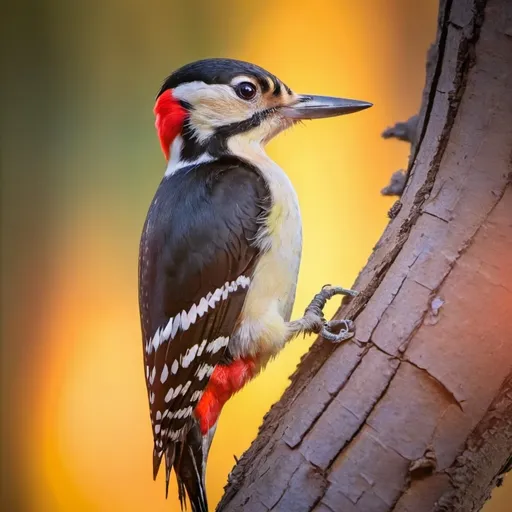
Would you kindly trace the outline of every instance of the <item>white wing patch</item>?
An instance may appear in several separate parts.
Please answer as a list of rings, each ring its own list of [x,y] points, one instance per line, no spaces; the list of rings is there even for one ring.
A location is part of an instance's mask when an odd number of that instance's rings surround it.
[[[235,281],[227,282],[219,288],[203,297],[187,311],[183,310],[174,317],[170,318],[166,324],[158,328],[151,339],[147,340],[145,347],[147,356],[156,351],[163,345],[174,339],[180,330],[184,332],[216,306],[220,302],[227,299],[230,293],[236,292],[240,288],[248,288],[251,282],[250,278],[240,275]],[[180,396],[185,397],[192,385],[192,380],[188,380],[183,384],[168,388],[164,398],[164,407],[156,411],[152,421],[156,447],[162,448],[166,440],[177,441],[185,431],[185,427],[175,430],[168,428],[162,421],[170,422],[174,419],[186,419],[192,416],[196,406],[203,395],[204,390],[195,390],[191,395],[186,406],[173,411],[173,401]],[[229,342],[229,337],[221,336],[210,341],[205,339],[189,348],[171,363],[164,363],[157,380],[157,369],[155,365],[146,365],[145,373],[149,386],[149,400],[152,407],[155,402],[155,385],[166,385],[171,375],[178,375],[181,368],[188,369],[198,357],[212,356],[227,346]],[[215,366],[201,361],[195,371],[194,378],[200,381],[210,377],[214,370]]]
[[[188,368],[195,358],[198,350],[198,346],[196,343],[194,346],[188,349],[187,350],[185,354],[181,359],[181,364],[183,368]]]
[[[250,284],[251,278],[241,275],[235,281],[227,282],[221,287],[216,289],[213,293],[209,292],[205,297],[201,298],[198,304],[193,304],[188,312],[184,310],[169,320],[165,326],[158,328],[151,339],[147,340],[146,345],[146,354],[150,355],[153,351],[157,351],[159,347],[169,340],[174,339],[177,333],[180,328],[184,332],[200,318],[206,314],[209,309],[214,309],[219,301],[228,299],[229,293],[235,292],[240,287],[246,289]]]
[[[203,380],[205,376],[210,376],[213,372],[214,368],[215,367],[206,363],[202,363],[197,369],[195,373],[195,374],[199,380]]]
[[[168,391],[164,399],[165,403],[169,403],[173,396],[174,390],[171,386]]]
[[[221,337],[217,338],[211,342],[206,346],[206,352],[211,354],[215,354],[216,353],[221,349],[227,346],[229,341],[229,337]]]
[[[207,312],[208,308],[208,302],[203,296],[200,301],[197,307],[197,313],[199,317],[201,317]]]
[[[160,380],[162,384],[166,382],[167,379],[169,374],[169,370],[167,364],[164,364],[160,378]]]
[[[185,396],[192,383],[189,379],[183,387],[181,391],[181,393],[184,397]]]
[[[191,399],[190,397],[191,402],[195,402],[199,401],[203,394],[203,391],[199,390],[197,390],[192,394]]]
[[[175,389],[173,394],[172,397],[173,399],[177,397],[180,393],[182,388],[182,386],[180,383]]]
[[[207,343],[207,342],[206,338],[201,344],[198,349],[197,355],[198,357],[202,355],[204,349]]]

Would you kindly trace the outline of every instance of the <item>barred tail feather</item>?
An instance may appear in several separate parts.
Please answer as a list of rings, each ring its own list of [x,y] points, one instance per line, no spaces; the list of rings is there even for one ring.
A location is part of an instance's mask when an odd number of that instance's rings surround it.
[[[177,451],[174,463],[178,483],[179,497],[182,509],[186,508],[186,495],[191,503],[192,512],[208,512],[208,508],[205,485],[205,475],[203,469],[203,439],[198,424],[195,424],[188,433],[187,437],[183,443],[177,446]]]
[[[175,461],[176,447],[176,443],[169,443],[165,450],[165,460],[166,482],[166,498],[167,500],[171,471]],[[164,451],[159,451],[155,448],[153,452],[153,476],[154,480],[156,480],[159,470],[163,456]]]
[[[153,479],[156,480],[159,470],[162,458],[162,452],[158,452],[156,446],[155,446],[153,450]]]
[[[169,443],[166,449],[165,461],[166,469],[166,500],[168,496],[169,483],[171,472],[174,463],[176,450],[176,444],[172,443]]]
[[[189,431],[185,439],[175,442],[168,442],[165,451],[157,451],[156,446],[153,455],[153,475],[155,480],[165,453],[166,499],[168,495],[169,483],[172,470],[174,468],[177,479],[179,498],[182,510],[187,509],[187,497],[191,505],[192,512],[208,512],[208,508],[205,485],[205,475],[206,461],[215,430],[214,425],[207,436],[202,436],[199,425],[195,423]]]

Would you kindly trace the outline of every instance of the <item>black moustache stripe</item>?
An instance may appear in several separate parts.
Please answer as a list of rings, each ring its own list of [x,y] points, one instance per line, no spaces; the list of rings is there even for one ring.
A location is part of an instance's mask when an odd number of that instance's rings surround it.
[[[196,139],[194,131],[189,118],[186,119],[182,132],[182,136],[184,144],[181,153],[181,160],[186,161],[193,161],[199,158],[203,154],[207,152],[214,158],[229,154],[228,145],[228,140],[234,136],[251,130],[259,126],[265,120],[276,112],[277,108],[271,108],[256,113],[251,117],[245,120],[218,127],[212,136],[205,141],[200,142]]]

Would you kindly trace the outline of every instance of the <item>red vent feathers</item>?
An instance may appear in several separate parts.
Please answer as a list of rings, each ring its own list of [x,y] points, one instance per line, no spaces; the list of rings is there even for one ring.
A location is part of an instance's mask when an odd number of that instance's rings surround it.
[[[202,397],[195,409],[195,416],[199,421],[202,434],[206,435],[209,430],[217,421],[223,407],[227,400],[235,393],[242,389],[246,383],[250,381],[254,376],[256,372],[256,364],[251,358],[241,358],[226,366],[222,365],[218,365],[211,376],[210,380]]]
[[[155,124],[163,152],[167,160],[169,159],[170,146],[174,139],[181,131],[187,112],[182,106],[179,101],[174,98],[171,89],[161,94],[157,100],[154,109],[154,113],[156,117]]]

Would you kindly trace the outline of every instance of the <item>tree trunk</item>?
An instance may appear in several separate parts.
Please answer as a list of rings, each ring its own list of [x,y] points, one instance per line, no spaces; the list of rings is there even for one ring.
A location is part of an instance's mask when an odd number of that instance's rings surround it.
[[[394,216],[354,286],[361,295],[342,307],[337,316],[356,319],[356,338],[337,347],[319,339],[302,361],[282,399],[267,413],[258,437],[233,470],[218,511],[280,512],[381,512],[478,511],[511,463],[512,447],[512,4],[510,0],[447,0],[441,2],[437,38],[427,70],[427,80],[404,193],[393,209]]]

